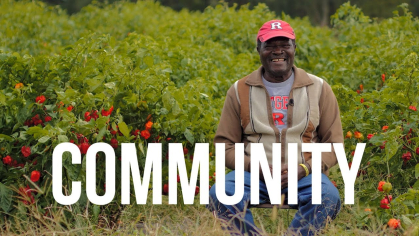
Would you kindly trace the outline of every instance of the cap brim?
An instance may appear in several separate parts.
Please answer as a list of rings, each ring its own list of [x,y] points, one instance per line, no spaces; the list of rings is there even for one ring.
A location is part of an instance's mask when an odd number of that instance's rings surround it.
[[[284,37],[292,39],[295,39],[295,35],[293,35],[289,33],[277,31],[272,31],[274,32],[270,32],[259,37],[259,40],[262,42],[264,42],[272,38],[277,37]]]

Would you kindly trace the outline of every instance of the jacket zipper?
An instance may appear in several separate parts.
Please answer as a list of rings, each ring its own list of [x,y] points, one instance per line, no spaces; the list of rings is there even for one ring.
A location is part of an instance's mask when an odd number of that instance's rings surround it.
[[[281,135],[282,131],[280,129],[279,131],[279,143],[281,143]]]

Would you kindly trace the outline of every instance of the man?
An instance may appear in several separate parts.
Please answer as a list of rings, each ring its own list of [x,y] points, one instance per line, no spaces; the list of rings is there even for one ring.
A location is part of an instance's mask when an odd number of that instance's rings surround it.
[[[225,205],[219,202],[215,193],[215,184],[210,191],[210,203],[207,207],[219,217],[233,224],[229,228],[245,234],[256,235],[262,232],[256,227],[250,209],[250,143],[263,143],[269,164],[272,164],[272,143],[282,143],[281,158],[282,156],[281,182],[282,193],[287,195],[287,179],[288,143],[297,143],[299,152],[298,161],[298,205],[289,205],[299,210],[290,225],[287,233],[307,235],[312,235],[326,224],[326,220],[335,218],[340,209],[340,199],[338,191],[327,177],[330,168],[338,162],[334,151],[322,154],[322,205],[312,205],[311,153],[301,153],[301,143],[343,143],[343,136],[337,101],[330,86],[322,79],[294,66],[294,59],[296,47],[294,31],[288,23],[280,20],[272,20],[264,24],[260,29],[257,36],[257,48],[262,66],[257,70],[237,82],[228,90],[219,125],[215,136],[214,143],[225,143],[226,151],[225,158],[227,167],[234,170],[226,175],[226,194],[230,196],[234,195],[235,187],[235,143],[244,143],[245,147],[244,195],[242,201],[235,205]],[[260,169],[260,202],[270,202],[263,176]],[[288,199],[286,195],[285,204]]]

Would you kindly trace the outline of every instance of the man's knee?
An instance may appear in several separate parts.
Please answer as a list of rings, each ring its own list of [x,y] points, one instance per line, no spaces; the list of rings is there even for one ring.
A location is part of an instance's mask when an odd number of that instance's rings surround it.
[[[232,171],[225,176],[225,186],[224,190],[226,195],[229,196],[235,195],[234,194],[235,190],[235,176],[234,171]],[[216,182],[211,188],[209,192],[210,199],[211,198],[217,198],[216,193],[216,184],[217,186]]]
[[[216,185],[218,184],[214,184],[211,188],[209,192],[209,205],[207,205],[207,208],[213,211],[215,210],[216,211],[221,209],[220,205],[223,205],[219,200],[216,193]],[[225,194],[228,196],[233,196],[235,191],[235,186],[234,181],[231,181],[227,174],[226,178],[225,187]]]
[[[335,186],[333,184],[328,178],[326,175],[322,174],[322,197],[326,197],[331,200],[329,201],[336,202],[340,201],[340,197],[339,192]]]

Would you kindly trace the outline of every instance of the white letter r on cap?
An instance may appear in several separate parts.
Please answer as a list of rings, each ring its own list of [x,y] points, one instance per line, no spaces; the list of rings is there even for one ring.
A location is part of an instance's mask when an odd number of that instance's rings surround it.
[[[280,22],[273,22],[275,23],[271,23],[271,27],[272,25],[271,29],[276,29],[274,28],[278,29],[282,29],[281,24]]]

